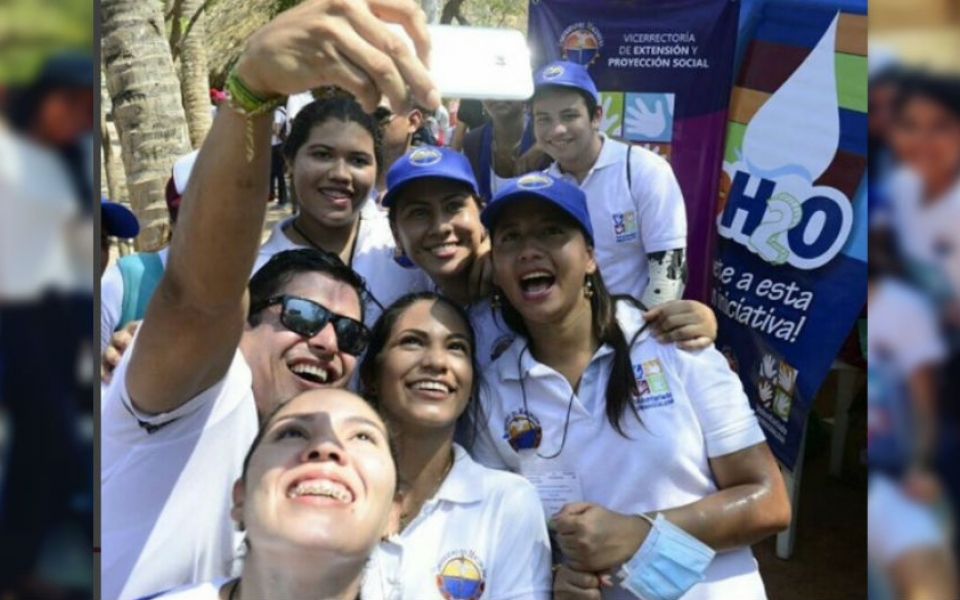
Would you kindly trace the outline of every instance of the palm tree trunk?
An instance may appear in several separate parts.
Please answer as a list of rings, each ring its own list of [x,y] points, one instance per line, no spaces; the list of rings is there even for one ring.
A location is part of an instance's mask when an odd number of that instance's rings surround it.
[[[116,129],[113,124],[112,107],[106,87],[106,77],[101,72],[101,110],[100,121],[102,140],[101,148],[102,154],[102,180],[106,187],[100,191],[110,199],[117,202],[123,201],[128,203],[128,197],[119,142]]]
[[[177,4],[180,12],[175,17],[175,27],[179,27],[180,33],[174,53],[179,60],[181,86],[189,133],[192,146],[197,149],[201,144],[212,124],[211,104],[209,96],[209,73],[206,49],[207,37],[205,25],[204,0],[180,0]]]
[[[165,185],[176,157],[190,150],[179,86],[174,70],[169,45],[165,35],[161,3],[141,0],[101,0],[102,39],[102,55],[109,94],[113,107],[114,120],[119,136],[131,204],[141,222],[142,231],[138,241],[140,249],[156,249],[163,241],[162,226],[168,218],[164,196]]]

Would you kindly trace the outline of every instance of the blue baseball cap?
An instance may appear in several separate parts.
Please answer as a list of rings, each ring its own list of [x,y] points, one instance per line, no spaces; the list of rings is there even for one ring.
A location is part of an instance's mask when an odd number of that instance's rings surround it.
[[[43,64],[36,80],[36,84],[55,86],[59,85],[66,86],[86,87],[93,88],[96,73],[92,54],[79,51],[62,51],[47,58]]]
[[[585,92],[594,98],[596,102],[600,101],[599,93],[595,84],[585,68],[579,64],[567,61],[552,61],[535,72],[534,79],[535,93],[544,87],[551,86],[567,87],[580,90]]]
[[[112,236],[124,239],[130,239],[134,238],[139,234],[140,228],[138,220],[134,213],[121,204],[117,203],[111,202],[102,197],[101,200],[101,226],[103,231]]]
[[[386,175],[387,191],[382,200],[382,205],[389,208],[395,203],[403,186],[412,181],[423,178],[442,178],[465,183],[478,198],[479,196],[478,186],[468,159],[463,155],[448,148],[429,146],[419,146],[409,151],[392,165]]]
[[[492,233],[503,211],[518,201],[529,198],[543,199],[553,204],[577,222],[591,246],[594,246],[594,236],[585,193],[577,186],[544,173],[535,172],[510,180],[497,192],[481,214],[481,223]]]

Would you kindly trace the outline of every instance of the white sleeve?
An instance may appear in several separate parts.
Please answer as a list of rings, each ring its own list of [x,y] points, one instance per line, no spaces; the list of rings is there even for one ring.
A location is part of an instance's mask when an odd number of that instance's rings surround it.
[[[126,445],[136,445],[148,443],[168,443],[171,438],[198,432],[226,420],[238,410],[255,410],[252,400],[252,374],[241,352],[238,349],[226,374],[212,386],[171,411],[159,414],[148,414],[136,408],[131,400],[126,383],[126,374],[136,341],[136,336],[115,371],[113,379],[102,402],[101,417],[101,438]],[[249,408],[242,405],[246,402],[250,402]]]
[[[678,182],[669,163],[658,155],[639,147],[630,150],[632,195],[637,208],[643,244],[646,254],[687,247],[687,222],[683,196]]]
[[[101,316],[100,353],[102,354],[108,344],[121,316],[124,288],[122,274],[115,261],[105,271],[101,279]]]
[[[542,505],[535,489],[529,482],[518,477],[516,485],[502,495],[500,512],[497,559],[491,570],[486,597],[499,600],[547,600],[552,597],[551,549]]]
[[[731,370],[727,361],[713,346],[694,352],[687,352],[670,345],[670,352],[676,362],[679,375],[684,384],[685,390],[697,415],[704,437],[708,458],[715,458],[735,452],[765,441],[765,436],[746,395],[739,377]]]

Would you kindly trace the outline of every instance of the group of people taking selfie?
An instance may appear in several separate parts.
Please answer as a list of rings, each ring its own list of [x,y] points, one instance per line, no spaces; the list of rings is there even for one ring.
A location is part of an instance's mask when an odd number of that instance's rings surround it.
[[[250,37],[226,84],[229,94],[194,162],[160,278],[139,323],[119,332],[133,338],[105,350],[114,369],[104,390],[101,414],[101,597],[243,600],[385,599],[759,599],[767,597],[750,545],[787,527],[791,514],[782,478],[737,376],[713,345],[717,322],[708,306],[681,299],[685,277],[686,217],[681,190],[666,160],[600,133],[599,93],[583,66],[560,61],[537,70],[534,96],[524,104],[486,102],[492,117],[481,161],[441,146],[410,146],[409,107],[436,109],[441,100],[423,63],[430,43],[420,7],[408,0],[311,1],[284,12]],[[272,111],[287,95],[333,85],[347,92],[319,98],[296,114],[282,148],[299,211],[278,224],[261,246],[270,175]],[[627,235],[614,231],[615,214],[632,213],[637,227]],[[411,50],[385,24],[400,23],[415,43]],[[520,152],[522,130],[532,131],[536,143]]]

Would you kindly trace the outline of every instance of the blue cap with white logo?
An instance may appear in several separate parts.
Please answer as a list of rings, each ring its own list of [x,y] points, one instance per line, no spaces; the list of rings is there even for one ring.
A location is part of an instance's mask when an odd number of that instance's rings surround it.
[[[596,102],[600,101],[598,89],[585,68],[581,64],[565,61],[553,61],[539,69],[534,76],[535,93],[545,86],[559,86],[577,89],[585,92],[594,98]]]
[[[503,211],[518,201],[529,198],[543,199],[553,204],[577,222],[591,246],[594,246],[594,236],[585,193],[577,186],[544,173],[535,172],[510,180],[497,192],[481,214],[481,221],[492,234]]]
[[[387,191],[382,200],[382,205],[389,208],[395,203],[403,186],[412,181],[423,178],[443,178],[466,184],[475,195],[479,197],[478,186],[468,159],[463,155],[448,148],[429,146],[419,146],[409,151],[392,165],[386,175]]]

